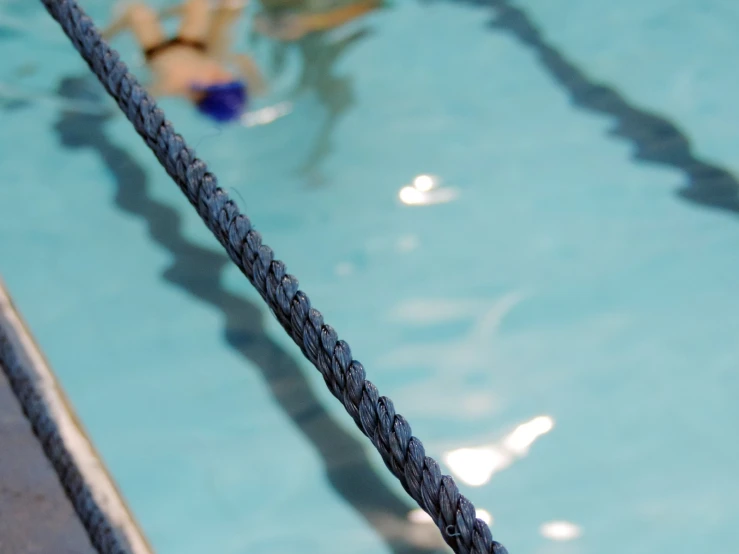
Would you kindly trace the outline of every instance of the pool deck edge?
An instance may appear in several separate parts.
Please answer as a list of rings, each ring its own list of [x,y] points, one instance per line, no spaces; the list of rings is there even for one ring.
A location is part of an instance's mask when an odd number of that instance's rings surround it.
[[[30,383],[36,404],[40,400],[43,416],[51,420],[72,462],[82,477],[82,486],[86,488],[99,512],[116,535],[119,543],[125,545],[126,554],[153,554],[153,550],[136,521],[121,494],[71,406],[63,390],[12,301],[0,278],[0,339],[5,343],[0,350],[0,365],[3,381],[7,378],[9,386],[13,381],[8,360],[3,358],[3,351],[11,353],[14,358],[14,371],[21,372],[25,383]],[[41,466],[55,465],[44,450],[25,448],[26,456],[38,455],[46,458]],[[4,406],[0,412],[9,421],[14,419],[14,411],[20,407]],[[15,397],[23,411],[28,414],[27,398],[20,398],[16,390]],[[41,442],[32,432],[31,426],[26,426],[27,432],[34,441]],[[56,491],[50,490],[46,494],[64,494],[60,487],[56,487]],[[7,458],[8,449],[0,448],[0,452]],[[60,484],[62,481],[57,469],[54,474]],[[10,466],[24,467],[17,462]],[[4,506],[0,503],[0,512]],[[32,460],[38,464],[40,460]]]

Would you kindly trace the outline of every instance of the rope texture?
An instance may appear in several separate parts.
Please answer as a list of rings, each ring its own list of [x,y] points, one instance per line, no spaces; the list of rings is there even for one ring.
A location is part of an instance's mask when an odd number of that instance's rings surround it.
[[[58,477],[63,488],[82,524],[94,548],[101,554],[129,554],[130,550],[120,534],[116,533],[107,517],[93,495],[65,444],[55,420],[51,416],[42,397],[37,390],[33,380],[25,370],[19,356],[5,332],[0,325],[0,368],[7,376],[11,389],[18,399],[23,411]]]
[[[298,279],[286,273],[285,264],[277,259],[236,205],[218,185],[216,178],[166,119],[164,114],[120,59],[118,53],[103,40],[91,20],[74,0],[41,0],[53,18],[57,20],[75,47],[193,206],[235,263],[258,291],[280,323],[300,348],[305,356],[321,373],[331,392],[343,405],[361,431],[371,440],[386,465],[408,493],[435,522],[448,545],[459,554],[507,554],[506,549],[493,539],[489,527],[477,517],[473,504],[460,493],[452,478],[441,473],[438,463],[426,455],[422,443],[412,435],[409,423],[396,412],[390,399],[380,396],[375,386],[366,380],[364,367],[352,357],[349,345],[338,338],[334,329],[325,323],[319,311],[313,308],[307,295],[298,289]]]

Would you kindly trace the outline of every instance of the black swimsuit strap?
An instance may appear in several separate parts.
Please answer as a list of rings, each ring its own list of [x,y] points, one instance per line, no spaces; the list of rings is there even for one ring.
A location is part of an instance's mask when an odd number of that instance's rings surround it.
[[[144,56],[147,61],[151,61],[155,57],[161,53],[174,46],[185,46],[203,52],[205,52],[207,48],[206,44],[202,41],[190,39],[183,37],[177,36],[164,41],[144,51]]]

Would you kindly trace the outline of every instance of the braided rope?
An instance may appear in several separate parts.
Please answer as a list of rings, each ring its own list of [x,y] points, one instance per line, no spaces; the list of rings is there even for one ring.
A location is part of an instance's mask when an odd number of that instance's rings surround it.
[[[506,549],[493,539],[489,527],[477,517],[473,504],[460,493],[452,478],[441,473],[438,463],[426,455],[422,443],[412,435],[410,425],[395,409],[391,400],[380,396],[375,386],[366,380],[364,367],[352,357],[349,345],[338,338],[334,329],[325,323],[319,311],[313,308],[307,295],[298,289],[298,279],[286,273],[285,264],[277,259],[236,205],[218,185],[216,178],[174,130],[152,98],[129,71],[118,55],[101,37],[91,20],[74,0],[41,0],[53,18],[57,20],[75,47],[193,206],[235,263],[258,291],[280,323],[309,360],[321,373],[332,394],[340,400],[359,428],[371,441],[387,466],[408,493],[431,517],[452,549],[459,554],[507,554]]]
[[[95,550],[101,554],[130,554],[131,550],[123,539],[114,529],[104,511],[95,498],[80,470],[76,464],[61,435],[58,425],[49,411],[33,380],[25,370],[18,353],[0,324],[0,370],[6,374],[9,384],[52,466],[57,474],[63,488],[82,524]]]

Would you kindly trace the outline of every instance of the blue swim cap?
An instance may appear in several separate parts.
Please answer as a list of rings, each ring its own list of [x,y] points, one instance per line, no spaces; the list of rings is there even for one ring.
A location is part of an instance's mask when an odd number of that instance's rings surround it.
[[[206,87],[200,87],[194,86],[193,90],[205,94],[196,104],[200,112],[217,121],[224,123],[237,119],[243,112],[247,102],[248,96],[246,84],[239,81],[234,81],[229,83],[213,85]]]

